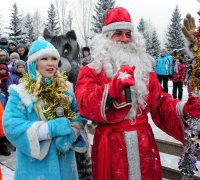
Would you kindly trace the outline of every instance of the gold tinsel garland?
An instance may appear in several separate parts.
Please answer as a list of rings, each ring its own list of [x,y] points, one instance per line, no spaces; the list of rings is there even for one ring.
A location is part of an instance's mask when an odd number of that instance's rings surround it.
[[[198,27],[195,31],[193,35],[194,35],[195,43],[193,47],[192,46],[192,50],[194,54],[195,58],[195,62],[193,66],[192,75],[192,79],[191,83],[192,89],[193,91],[198,92],[200,89],[200,27]]]
[[[38,90],[38,100],[42,100],[44,104],[42,111],[45,116],[48,120],[56,118],[56,108],[58,107],[62,107],[64,110],[64,117],[65,117],[69,119],[76,117],[75,112],[72,111],[69,105],[69,103],[66,95],[65,93],[66,91],[67,90],[62,87],[58,86],[58,85],[55,79],[52,76],[51,81],[53,82],[49,85],[45,83],[42,80],[41,83],[40,87]],[[23,76],[22,81],[25,82],[25,88],[27,91],[29,93],[33,95],[34,90],[36,86],[36,82],[29,77],[28,73],[25,73]]]

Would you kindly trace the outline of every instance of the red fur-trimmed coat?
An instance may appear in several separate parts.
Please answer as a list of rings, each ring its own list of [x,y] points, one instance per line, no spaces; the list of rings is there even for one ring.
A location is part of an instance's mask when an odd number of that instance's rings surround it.
[[[173,72],[172,81],[175,82],[183,82],[185,80],[186,74],[186,65],[181,63],[178,65],[178,72],[173,71],[175,72]]]
[[[165,132],[183,143],[184,139],[184,126],[181,119],[182,115],[181,110],[181,103],[177,100],[172,98],[171,95],[164,93],[162,88],[154,71],[149,74],[149,80],[148,89],[149,93],[146,99],[147,106],[146,107],[137,118],[129,120],[125,119],[125,118],[131,107],[131,105],[124,102],[119,103],[115,102],[107,109],[106,109],[105,105],[108,93],[109,85],[110,81],[103,70],[98,74],[87,66],[83,66],[80,71],[78,77],[75,94],[77,99],[78,105],[81,115],[93,121],[97,122],[97,128],[95,133],[92,151],[92,170],[94,180],[127,180],[133,177],[138,177],[135,179],[161,180],[162,176],[160,158],[152,130],[148,122],[147,114],[150,113],[155,124]]]

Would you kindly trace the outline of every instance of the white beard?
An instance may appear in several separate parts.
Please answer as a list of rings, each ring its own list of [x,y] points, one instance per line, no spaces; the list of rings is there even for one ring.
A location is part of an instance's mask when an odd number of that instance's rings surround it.
[[[122,65],[135,66],[134,76],[135,80],[135,85],[131,87],[132,108],[126,118],[127,119],[134,118],[141,115],[141,110],[145,108],[146,104],[145,99],[148,93],[147,87],[149,80],[149,74],[152,70],[152,66],[150,58],[144,51],[144,46],[140,37],[137,40],[134,36],[134,42],[126,44],[112,41],[102,35],[101,39],[98,37],[93,43],[93,48],[94,55],[92,55],[94,62],[89,66],[94,69],[95,69],[98,74],[102,70],[102,66],[105,71],[108,78],[111,79],[115,75]]]

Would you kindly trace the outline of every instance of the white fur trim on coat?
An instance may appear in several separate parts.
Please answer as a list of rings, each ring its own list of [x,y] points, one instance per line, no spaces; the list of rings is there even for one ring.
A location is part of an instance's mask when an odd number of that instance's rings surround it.
[[[33,102],[34,98],[31,94],[29,94],[25,88],[25,83],[21,83],[17,85],[15,84],[14,84],[10,86],[8,91],[12,91],[10,90],[13,89],[18,93],[21,100],[24,104],[24,105],[28,107],[32,102]]]
[[[176,106],[176,110],[178,115],[183,122],[187,121],[184,119],[183,109],[185,104],[185,103],[186,102],[178,102]]]
[[[38,132],[38,128],[45,122],[42,121],[38,121],[34,123],[33,124],[27,131],[27,133],[28,139],[30,143],[28,144],[30,144],[31,156],[35,158],[40,160],[44,159],[47,154],[48,153],[51,141],[52,140],[47,140],[43,143],[46,143],[41,147],[38,137],[37,132]]]

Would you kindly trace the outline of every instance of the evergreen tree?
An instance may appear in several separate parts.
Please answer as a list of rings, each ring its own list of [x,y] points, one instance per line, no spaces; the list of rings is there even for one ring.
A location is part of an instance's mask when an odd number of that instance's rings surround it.
[[[18,8],[16,2],[13,6],[12,14],[11,17],[11,21],[9,29],[10,29],[9,38],[11,40],[13,40],[17,42],[17,43],[22,42],[23,44],[25,40],[24,38],[24,34],[22,30],[22,18],[18,11]]]
[[[50,7],[48,11],[48,16],[46,26],[50,32],[50,33],[54,35],[58,35],[60,33],[59,22],[57,18],[56,12],[55,8],[53,4],[50,4]]]
[[[73,21],[71,9],[68,14],[68,17],[66,23],[67,28],[66,26],[67,31],[73,30],[72,29],[72,23]]]
[[[184,41],[181,29],[181,16],[180,12],[178,8],[178,6],[176,6],[175,10],[173,12],[171,20],[171,23],[168,29],[168,31],[166,35],[167,42],[165,44],[166,47],[170,53],[174,52],[175,51],[179,51],[180,53],[184,53]]]
[[[151,54],[152,40],[152,36],[149,31],[145,31],[143,34],[145,40],[146,50],[147,53]]]
[[[145,19],[141,18],[139,24],[137,28],[139,32],[143,34],[145,30],[144,20]]]
[[[2,21],[2,17],[0,13],[0,37],[1,37],[3,29],[2,23],[3,25]]]
[[[24,30],[26,34],[26,40],[28,47],[36,38],[34,32],[33,23],[33,19],[30,14],[29,12],[26,16],[25,21],[25,25],[24,23],[25,30]]]
[[[98,0],[97,5],[95,7],[94,12],[95,10],[95,15],[92,16],[92,24],[93,26],[92,31],[94,31],[96,33],[101,33],[102,31],[103,26],[105,17],[109,9],[114,8],[115,4],[115,0]]]
[[[44,23],[38,10],[38,9],[34,12],[33,17],[33,25],[35,37],[36,40],[39,36],[42,36],[43,32],[42,30],[44,29]]]
[[[154,30],[152,34],[152,38],[151,43],[152,44],[151,48],[151,52],[150,53],[155,59],[159,56],[161,48],[160,45],[161,44],[158,38],[156,30]]]
[[[139,24],[137,28],[138,30],[142,35],[145,41],[146,51],[147,53],[151,54],[152,40],[152,35],[150,29],[149,27],[148,29],[147,23],[143,20],[145,19],[141,18]]]

